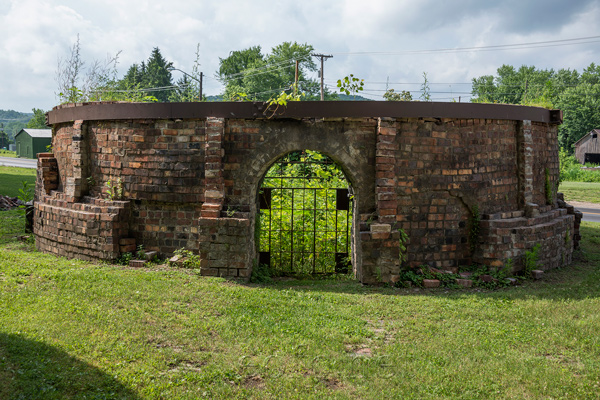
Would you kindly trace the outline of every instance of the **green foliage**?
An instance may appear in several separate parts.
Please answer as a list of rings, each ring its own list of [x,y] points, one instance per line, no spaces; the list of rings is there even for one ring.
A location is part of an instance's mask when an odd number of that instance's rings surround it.
[[[582,168],[583,167],[574,156],[568,154],[563,147],[559,151],[560,173],[560,182],[600,182],[600,171],[587,170]]]
[[[50,127],[45,124],[46,120],[45,113],[43,110],[34,108],[32,110],[34,115],[33,116],[31,120],[27,123],[26,127],[32,129],[47,129]]]
[[[123,198],[123,187],[121,178],[119,177],[117,180],[116,184],[112,184],[111,180],[108,180],[105,185],[106,185],[106,192],[110,200],[122,200]]]
[[[546,205],[550,205],[554,203],[554,191],[552,183],[550,181],[550,176],[549,169],[545,167],[545,191]]]
[[[200,256],[195,254],[191,251],[184,248],[180,248],[173,253],[181,258],[182,262],[178,263],[173,263],[169,261],[168,265],[172,267],[175,266],[180,266],[187,269],[201,269],[201,260]]]
[[[387,90],[383,96],[385,100],[390,101],[412,101],[413,99],[411,93],[408,91],[403,90],[401,93],[395,93],[393,88],[391,88]]]
[[[350,75],[338,80],[337,82],[337,86],[339,89],[340,93],[344,93],[347,95],[352,95],[355,99],[357,93],[363,91],[364,83],[364,79],[355,78],[353,74]]]
[[[481,217],[479,211],[478,205],[474,205],[471,209],[470,218],[469,242],[471,253],[472,255],[478,247],[479,243],[480,229],[480,223]]]
[[[404,262],[408,261],[407,246],[409,240],[409,236],[408,235],[403,229],[399,229],[400,236],[399,241],[399,259],[401,267]]]
[[[306,93],[298,93],[298,88],[295,84],[290,86],[291,93],[287,93],[284,89],[278,96],[271,97],[267,102],[267,106],[264,112],[265,115],[269,114],[268,118],[271,118],[277,114],[280,108],[285,109],[289,101],[300,101],[302,97],[304,97]]]
[[[524,255],[523,263],[524,263],[523,273],[525,277],[529,277],[532,271],[538,268],[538,263],[539,255],[538,253],[541,246],[538,242],[530,251],[526,251]]]
[[[27,203],[33,200],[34,198],[34,191],[35,187],[25,180],[21,181],[22,186],[19,190],[19,195],[17,196],[22,202]]]
[[[420,97],[422,100],[427,102],[432,100],[431,99],[430,90],[428,78],[426,72],[423,72],[423,78],[424,80],[421,86],[421,89],[422,93]]]
[[[272,272],[268,265],[262,264],[256,264],[253,268],[250,279],[250,283],[265,284],[272,283],[273,281],[272,276]]]
[[[273,275],[292,274],[313,274],[313,265],[316,273],[329,271],[335,263],[334,254],[341,248],[345,250],[345,244],[348,238],[346,218],[352,211],[336,210],[336,191],[326,189],[347,188],[348,184],[342,171],[329,157],[314,151],[306,150],[288,153],[268,170],[263,181],[262,188],[271,188],[271,211],[262,210],[258,221],[260,228],[258,235],[259,251],[271,252],[271,266]],[[293,272],[289,267],[292,263],[291,256],[287,251],[275,257],[273,249],[290,249],[293,245],[294,251],[306,255],[300,259],[295,259]],[[336,230],[340,233],[337,237],[332,233]],[[289,230],[294,225],[294,231]]]
[[[572,153],[572,145],[583,136],[600,125],[600,68],[593,63],[580,74],[576,70],[562,69],[558,71],[551,70],[539,70],[532,66],[522,66],[518,69],[512,66],[504,65],[498,69],[496,76],[489,75],[473,78],[472,92],[474,96],[473,102],[517,104],[559,109],[563,111],[563,123],[559,127],[559,145]]]
[[[32,117],[32,115],[28,113],[23,113],[12,110],[0,110],[0,132],[5,132],[8,137],[9,143],[14,143],[14,136],[24,128]]]
[[[115,263],[119,265],[128,266],[131,259],[132,261],[133,257],[133,254],[130,252],[124,252],[126,253],[122,253],[115,261]]]
[[[313,47],[308,44],[299,44],[295,42],[285,42],[273,47],[270,54],[263,54],[260,45],[241,50],[231,52],[227,58],[220,60],[220,66],[218,72],[218,78],[225,86],[224,98],[233,101],[237,101],[236,97],[238,93],[245,93],[252,101],[269,101],[275,93],[279,93],[295,83],[295,62],[299,61],[298,89],[305,93],[304,100],[316,100],[320,98],[320,85],[316,80],[308,78],[309,73],[316,71],[317,67],[312,58]],[[331,99],[331,95],[327,90],[326,97]]]

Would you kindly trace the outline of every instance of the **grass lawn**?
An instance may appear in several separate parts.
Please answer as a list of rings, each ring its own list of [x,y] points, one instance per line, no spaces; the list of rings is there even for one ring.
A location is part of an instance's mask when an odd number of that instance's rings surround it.
[[[16,151],[12,151],[1,149],[0,150],[0,157],[5,157],[16,158],[17,156]]]
[[[25,181],[31,185],[35,185],[36,175],[36,169],[14,167],[0,166],[0,195],[15,197],[19,196],[19,191],[23,186],[22,182]]]
[[[600,204],[600,183],[596,182],[570,182],[561,182],[558,191],[563,193],[566,201],[577,201],[595,203]]]
[[[283,281],[268,285],[254,285],[198,276],[195,271],[159,267],[136,269],[64,259],[35,252],[32,244],[14,241],[13,236],[21,233],[23,222],[15,211],[0,213],[0,398],[68,399],[73,398],[112,399],[280,398],[401,399],[550,399],[600,399],[600,224],[583,223],[583,248],[573,266],[546,274],[546,279],[496,291],[481,290],[434,290],[367,287],[351,280]]]

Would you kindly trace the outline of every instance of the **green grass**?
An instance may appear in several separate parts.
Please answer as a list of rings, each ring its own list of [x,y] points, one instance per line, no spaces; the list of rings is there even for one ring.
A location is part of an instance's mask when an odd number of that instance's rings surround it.
[[[561,182],[558,191],[564,194],[565,201],[576,201],[596,203],[600,204],[600,183],[596,182]]]
[[[22,182],[25,181],[31,185],[35,185],[36,175],[36,169],[13,167],[0,166],[0,195],[3,195],[11,197],[17,197],[19,194],[19,189],[23,188]]]
[[[73,398],[112,399],[280,398],[421,399],[548,399],[598,399],[600,388],[600,224],[582,223],[584,241],[577,262],[571,267],[548,273],[546,279],[496,291],[474,290],[432,290],[367,287],[351,280],[285,281],[263,286],[198,276],[194,271],[162,268],[134,269],[58,258],[33,251],[32,245],[9,240],[23,230],[15,211],[0,213],[0,315],[0,398],[68,399]]]
[[[0,150],[0,157],[8,157],[15,158],[17,157],[16,152],[17,151],[12,151],[1,149]]]

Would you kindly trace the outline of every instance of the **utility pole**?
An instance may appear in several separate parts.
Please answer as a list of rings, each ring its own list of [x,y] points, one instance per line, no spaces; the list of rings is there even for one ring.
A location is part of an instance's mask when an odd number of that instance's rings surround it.
[[[299,60],[296,60],[295,63],[295,77],[294,92],[294,96],[297,96],[298,90],[299,72]]]
[[[200,72],[199,87],[199,101],[202,101],[203,97],[203,72]]]
[[[188,77],[195,80],[200,83],[199,84],[199,101],[202,101],[203,83],[203,72],[200,72],[200,79],[197,78],[185,72],[180,69],[172,67],[171,67],[166,70],[171,71],[176,70],[182,73]]]
[[[321,77],[321,101],[324,101],[324,60],[328,58],[332,58],[333,56],[332,55],[316,54],[312,54],[312,56],[320,58],[321,62],[320,79]]]

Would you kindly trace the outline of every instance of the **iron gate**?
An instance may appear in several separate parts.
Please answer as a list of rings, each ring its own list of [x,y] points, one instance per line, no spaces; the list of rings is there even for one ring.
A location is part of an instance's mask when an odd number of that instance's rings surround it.
[[[349,186],[339,166],[328,157],[317,152],[307,150],[290,153],[278,160],[267,172],[260,190],[259,241],[260,263],[268,265],[275,275],[299,274],[319,274],[348,273],[350,264],[350,247],[352,212],[352,198]]]

